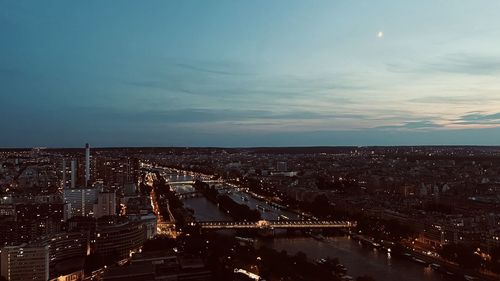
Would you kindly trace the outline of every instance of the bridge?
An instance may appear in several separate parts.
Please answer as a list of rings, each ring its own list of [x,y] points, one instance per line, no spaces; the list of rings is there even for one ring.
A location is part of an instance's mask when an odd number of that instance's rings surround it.
[[[263,220],[256,222],[242,222],[220,221],[212,221],[198,222],[197,224],[203,229],[211,229],[215,230],[224,229],[293,229],[316,228],[349,228],[356,227],[357,223],[352,221],[320,221],[298,220],[288,220],[272,221]]]
[[[194,198],[203,196],[203,194],[199,191],[195,190],[195,191],[180,193],[176,193],[176,196],[181,200],[189,198]],[[215,188],[219,191],[228,190],[242,190],[240,189],[234,188],[226,186],[227,187],[219,187]]]
[[[189,180],[187,181],[168,181],[167,183],[170,185],[175,185],[194,184],[195,180]],[[202,182],[207,183],[220,183],[218,184],[224,183],[224,181],[220,179],[218,180],[201,180]]]
[[[193,192],[189,192],[176,194],[179,199],[181,200],[191,198],[201,197],[204,195],[201,192],[197,191],[191,191]]]

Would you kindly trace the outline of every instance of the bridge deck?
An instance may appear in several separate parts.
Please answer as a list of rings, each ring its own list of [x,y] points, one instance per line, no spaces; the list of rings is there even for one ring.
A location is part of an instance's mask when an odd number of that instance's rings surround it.
[[[167,183],[170,185],[177,185],[190,184],[194,184],[195,180],[189,180],[185,181],[168,181]],[[224,183],[224,181],[220,180],[201,180],[205,183]]]
[[[202,229],[263,229],[270,228],[268,229],[299,228],[350,228],[356,226],[356,222],[344,221],[298,221],[285,220],[281,221],[270,221],[248,222],[230,222],[224,221],[202,222],[198,222],[198,226],[199,224]]]

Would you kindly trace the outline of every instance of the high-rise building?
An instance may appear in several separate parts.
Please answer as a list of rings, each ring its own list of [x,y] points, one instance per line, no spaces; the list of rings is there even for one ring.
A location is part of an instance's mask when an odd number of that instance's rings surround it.
[[[98,218],[105,216],[112,216],[116,214],[116,196],[115,192],[99,192],[97,196],[97,202],[94,206],[94,215],[97,219]]]
[[[18,246],[8,246],[1,249],[1,275],[9,281],[41,280],[45,281],[49,279],[49,246],[30,246],[26,244],[23,244]]]
[[[72,189],[64,189],[64,202],[71,204],[70,209],[71,207],[71,216],[94,216],[94,205],[97,199],[98,189],[92,188],[76,188]]]
[[[62,161],[62,184],[61,186],[63,189],[66,188],[66,161],[64,158]]]
[[[88,186],[90,179],[90,147],[88,143],[87,142],[85,149],[86,147],[85,158],[85,187],[89,187]]]
[[[77,164],[76,160],[72,160],[71,163],[71,188],[76,188],[77,174]]]

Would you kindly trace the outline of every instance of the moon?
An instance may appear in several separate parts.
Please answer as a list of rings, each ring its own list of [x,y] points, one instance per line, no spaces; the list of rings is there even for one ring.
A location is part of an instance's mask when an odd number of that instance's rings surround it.
[[[377,34],[378,39],[379,38],[382,38],[384,36],[384,32],[383,31],[379,31]]]

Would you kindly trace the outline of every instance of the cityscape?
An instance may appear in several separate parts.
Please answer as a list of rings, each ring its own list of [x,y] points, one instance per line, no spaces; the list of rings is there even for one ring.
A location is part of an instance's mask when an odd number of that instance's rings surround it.
[[[355,280],[487,280],[498,280],[500,271],[500,197],[500,148],[467,146],[248,148],[93,148],[87,144],[81,148],[63,149],[38,148],[28,149],[3,149],[0,153],[1,274],[5,280]]]
[[[500,281],[500,21],[498,0],[343,1],[339,0],[168,0],[72,1],[0,0],[0,281]]]

